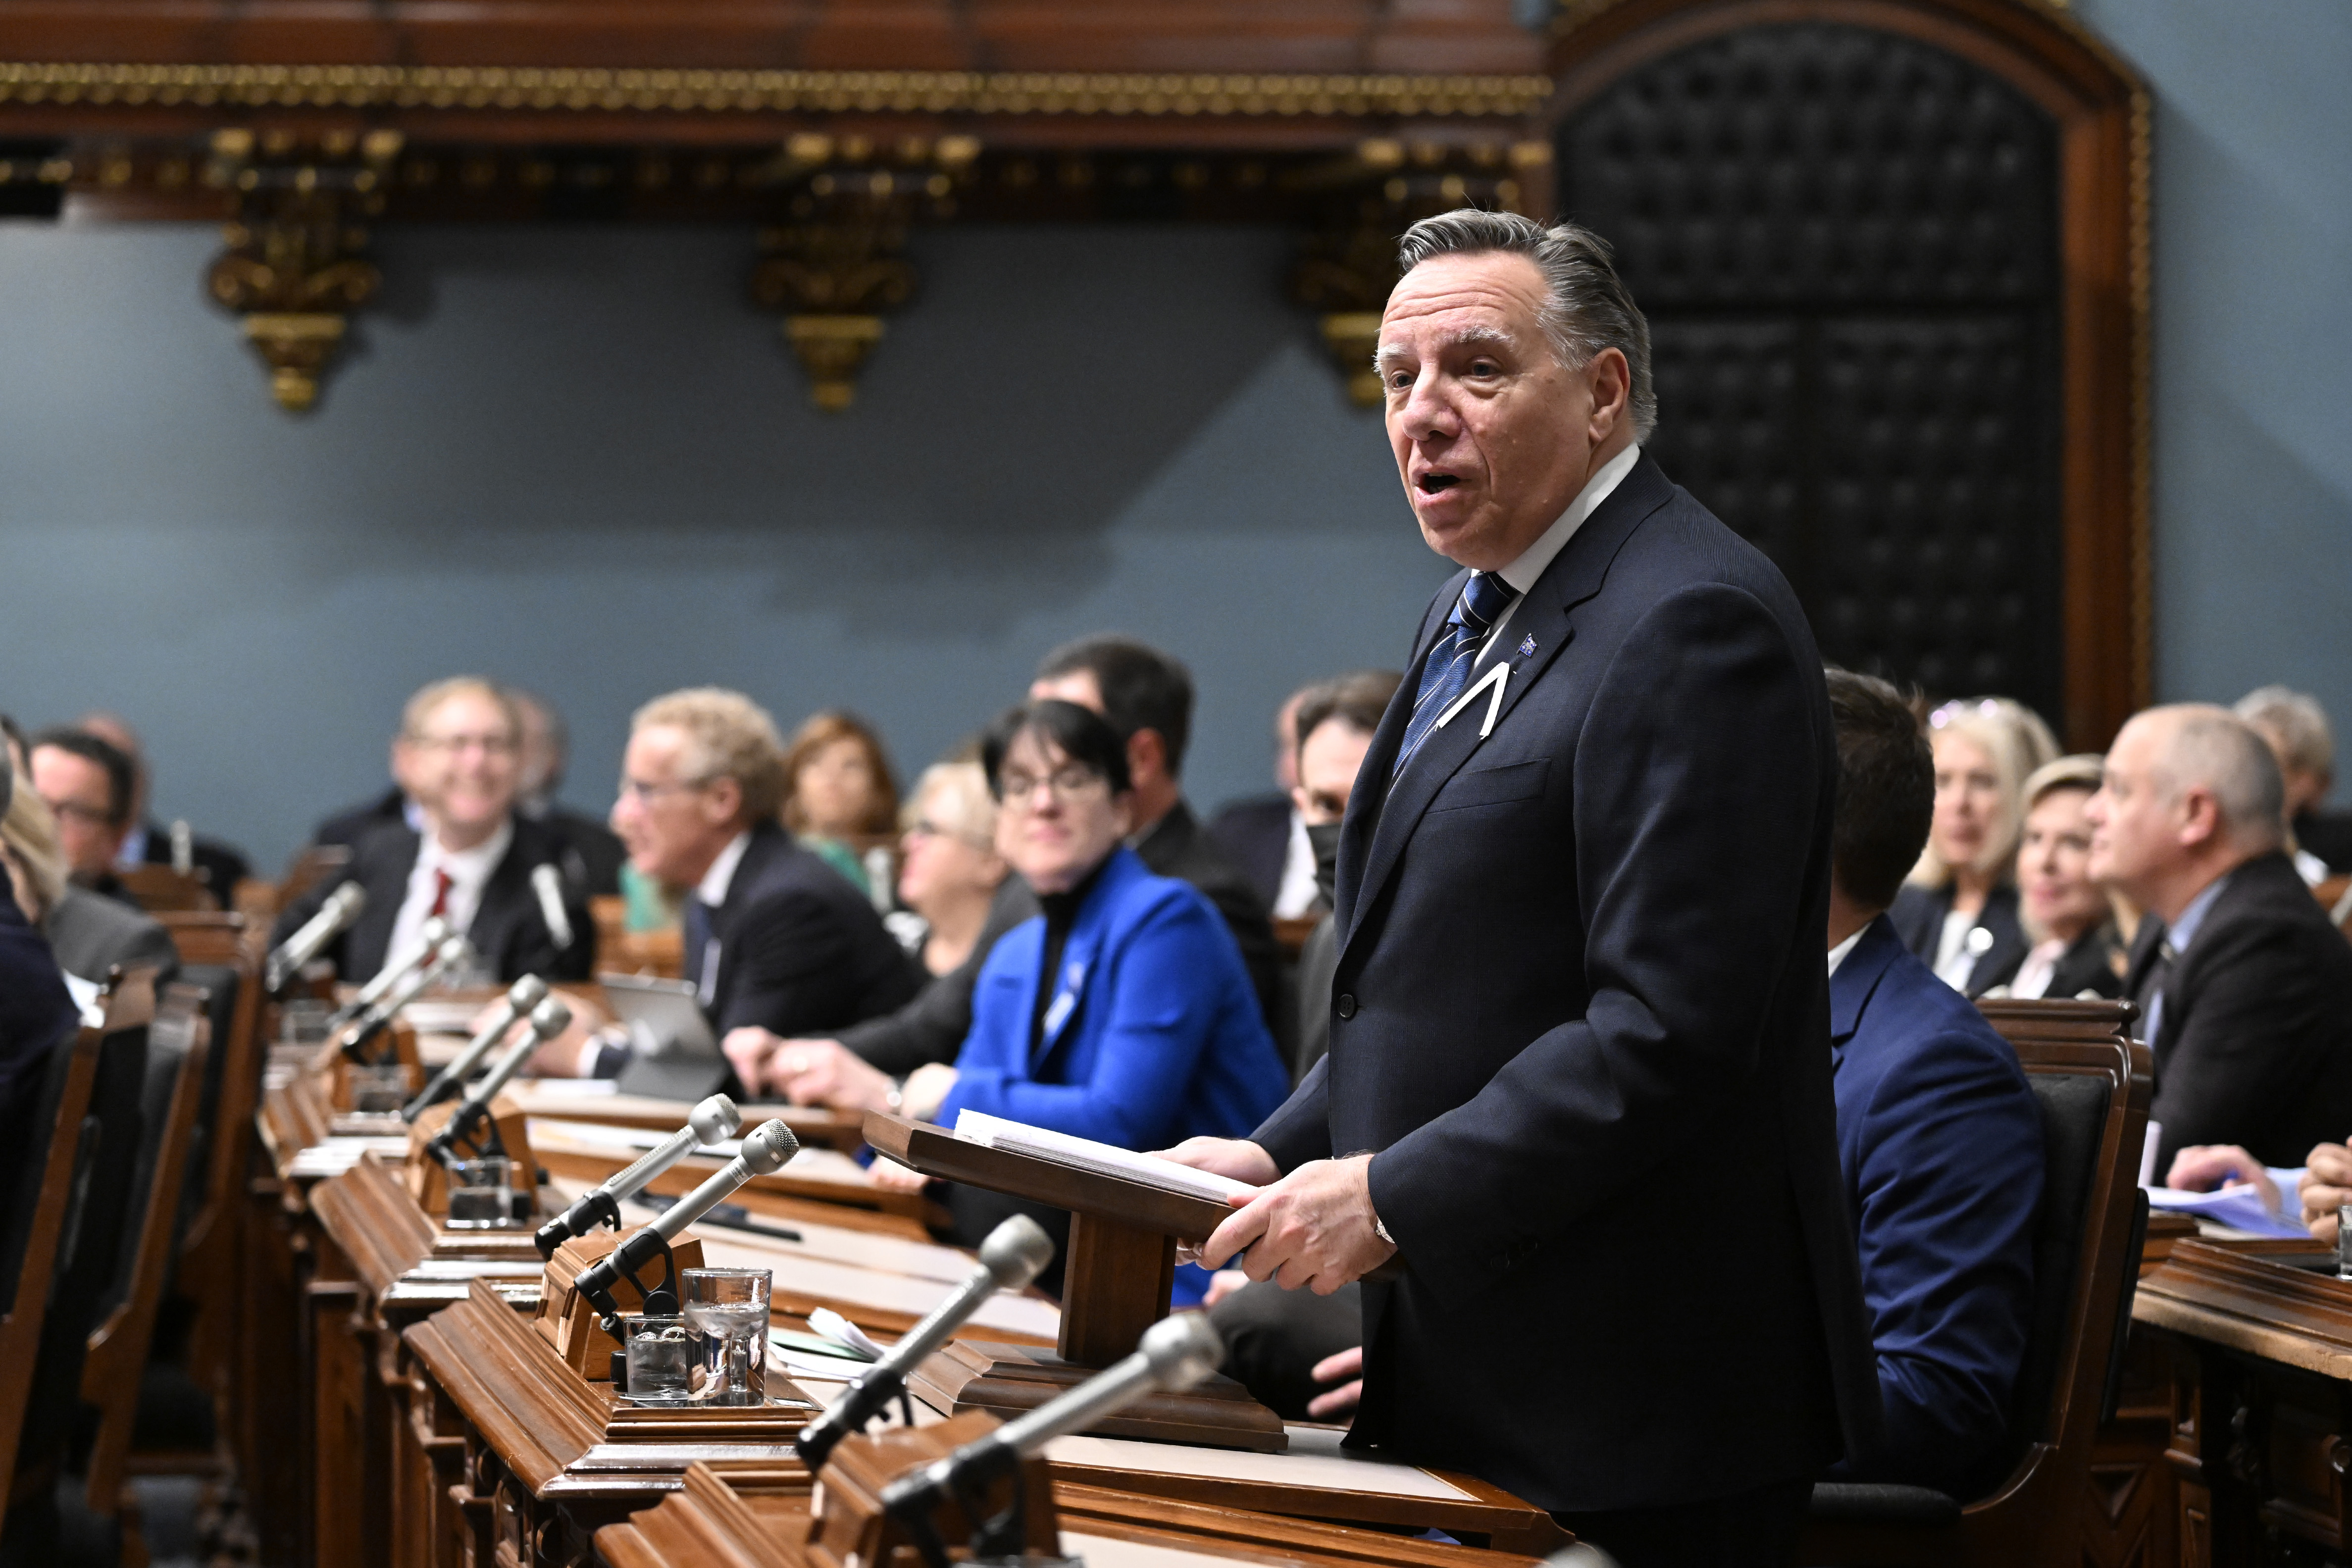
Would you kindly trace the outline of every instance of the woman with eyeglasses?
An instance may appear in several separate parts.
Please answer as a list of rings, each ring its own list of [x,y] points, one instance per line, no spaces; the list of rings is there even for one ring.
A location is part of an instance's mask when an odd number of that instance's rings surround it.
[[[2023,816],[2023,789],[2027,777],[2059,755],[2054,737],[2037,715],[2010,698],[1988,697],[1947,703],[1928,715],[1934,764],[1934,806],[1927,845],[1888,915],[1907,947],[1963,995],[1974,998],[2013,977],[2031,946],[2020,918],[2015,867]]]
[[[1067,702],[1041,700],[1012,712],[990,730],[982,760],[998,809],[995,847],[1036,895],[1044,912],[1009,931],[986,956],[974,991],[972,1026],[954,1063],[922,1067],[898,1085],[878,1072],[847,1063],[832,1103],[889,1108],[950,1127],[968,1109],[1132,1149],[1158,1150],[1193,1135],[1245,1136],[1286,1096],[1289,1077],[1265,1027],[1238,948],[1217,911],[1189,883],[1151,874],[1124,841],[1132,822],[1125,745],[1099,715]],[[951,1185],[945,1193],[955,1239],[974,1245],[1011,1211],[1030,1212],[1064,1241],[1068,1217],[977,1188]],[[1207,1276],[1192,1266],[1178,1271],[1177,1301],[1197,1301]],[[885,1164],[876,1173],[887,1185],[921,1186],[921,1176]],[[1044,1285],[1057,1290],[1062,1259],[1057,1259]]]

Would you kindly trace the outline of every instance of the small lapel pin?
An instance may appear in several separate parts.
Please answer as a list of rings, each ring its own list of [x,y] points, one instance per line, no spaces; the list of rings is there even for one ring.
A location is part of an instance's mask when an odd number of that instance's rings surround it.
[[[1538,644],[1531,633],[1524,637],[1517,648],[1517,653],[1522,657],[1531,656],[1536,653]]]

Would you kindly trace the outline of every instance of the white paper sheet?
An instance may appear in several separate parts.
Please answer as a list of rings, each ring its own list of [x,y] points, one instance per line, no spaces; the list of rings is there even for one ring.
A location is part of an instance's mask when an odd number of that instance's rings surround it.
[[[1358,1454],[1340,1448],[1341,1432],[1331,1429],[1286,1426],[1291,1451],[1284,1454],[1264,1454],[1162,1443],[1080,1436],[1055,1438],[1045,1450],[1049,1462],[1198,1479],[1312,1487],[1336,1490],[1381,1493],[1440,1500],[1475,1501],[1470,1494],[1420,1468]]]
[[[1145,1154],[965,1109],[960,1113],[954,1132],[957,1138],[986,1146],[1020,1151],[1055,1163],[1100,1174],[1113,1174],[1165,1190],[1220,1202],[1233,1196],[1252,1196],[1259,1189],[1248,1184]]]

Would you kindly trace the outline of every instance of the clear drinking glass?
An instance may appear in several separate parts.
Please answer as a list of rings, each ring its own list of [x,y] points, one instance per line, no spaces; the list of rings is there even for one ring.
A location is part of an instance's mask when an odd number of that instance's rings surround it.
[[[334,1010],[330,1004],[310,998],[289,999],[281,1005],[279,1011],[279,1039],[281,1043],[291,1045],[314,1045],[321,1043],[328,1038],[328,1022]]]
[[[692,1335],[683,1317],[626,1314],[623,1320],[626,1385],[625,1397],[638,1404],[684,1403],[688,1399],[688,1379],[695,1349]]]
[[[688,1382],[690,1399],[697,1404],[729,1406],[764,1404],[765,1364],[772,1275],[769,1270],[712,1268],[684,1270],[679,1275],[683,1314],[693,1339],[694,1354]]]
[[[389,1114],[400,1112],[409,1093],[406,1069],[399,1063],[378,1065],[358,1065],[346,1068],[352,1101],[351,1111],[360,1114]]]
[[[2337,1248],[2339,1278],[2352,1280],[2352,1204],[2339,1207],[2339,1225]]]
[[[514,1224],[514,1161],[501,1155],[457,1163],[449,1171],[447,1227],[451,1229],[481,1229],[511,1228]]]

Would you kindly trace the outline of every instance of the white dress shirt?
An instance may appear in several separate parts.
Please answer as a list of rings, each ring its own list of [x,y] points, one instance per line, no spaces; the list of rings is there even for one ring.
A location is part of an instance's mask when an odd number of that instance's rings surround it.
[[[1277,918],[1299,918],[1308,914],[1319,896],[1313,850],[1301,815],[1294,807],[1288,816],[1288,832],[1281,878],[1271,913]]]
[[[1515,591],[1481,648],[1478,661],[1482,665],[1494,650],[1521,601],[1584,522],[1618,486],[1638,461],[1642,448],[1637,443],[1611,459],[1597,471],[1558,519],[1518,557],[1496,573]]]
[[[1863,936],[1869,930],[1869,922],[1827,951],[1827,972],[1833,977],[1841,965],[1854,949]]]
[[[386,963],[397,963],[414,948],[436,902],[440,873],[446,873],[450,883],[442,911],[452,931],[468,932],[478,911],[484,888],[512,844],[513,831],[511,819],[503,821],[492,835],[480,845],[463,851],[446,851],[429,828],[421,835],[418,852],[386,950]]]
[[[748,830],[738,834],[719,852],[697,885],[696,895],[709,915],[725,904],[735,873],[748,848],[751,833]],[[706,1008],[713,999],[721,944],[715,933],[707,937],[702,955],[688,956],[696,966],[694,972],[698,996]]]

